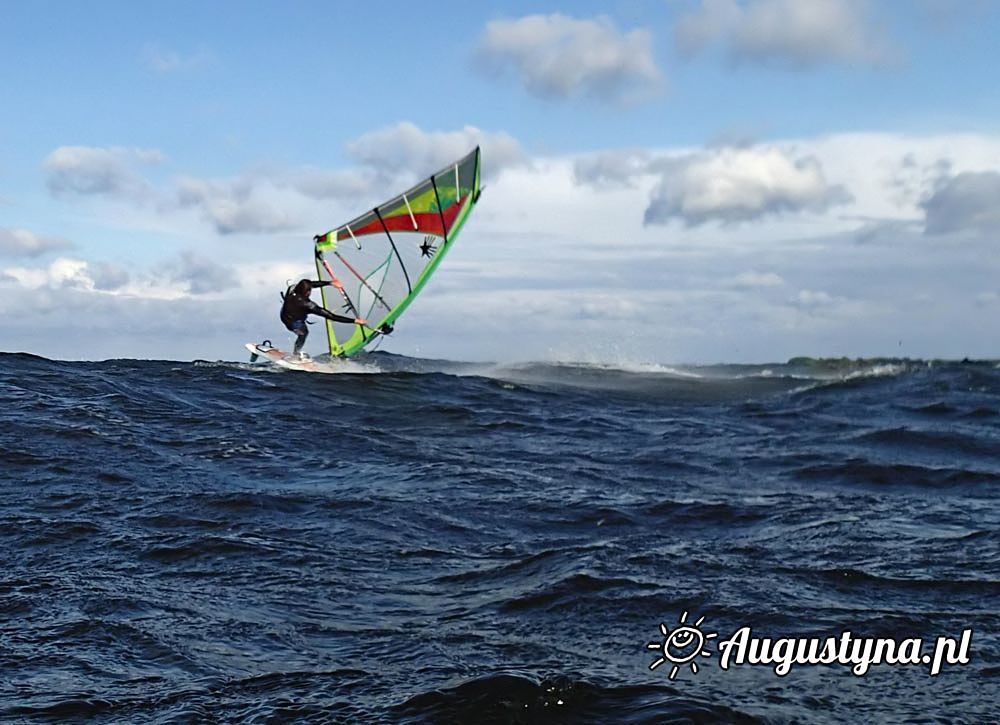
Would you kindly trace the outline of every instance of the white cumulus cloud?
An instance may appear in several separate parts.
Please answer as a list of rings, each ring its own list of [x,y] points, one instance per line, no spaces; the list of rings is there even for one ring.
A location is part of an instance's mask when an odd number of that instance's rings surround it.
[[[663,224],[677,218],[690,227],[712,221],[727,223],[747,221],[771,214],[809,210],[822,211],[834,204],[847,201],[850,197],[842,187],[828,183],[818,160],[811,156],[797,158],[778,148],[715,149],[681,158],[669,164],[653,194],[645,213],[645,224]]]
[[[55,195],[104,195],[114,197],[139,198],[146,196],[150,190],[150,186],[137,170],[138,166],[163,162],[165,158],[161,152],[151,149],[110,147],[62,146],[49,153],[43,164],[48,188]]]
[[[607,188],[634,187],[637,177],[650,172],[652,157],[650,153],[642,149],[628,149],[605,151],[588,155],[574,161],[574,180],[579,184],[584,184],[599,188]]]
[[[896,60],[898,53],[872,19],[869,4],[864,0],[703,0],[699,10],[681,17],[674,28],[676,44],[683,55],[693,55],[716,43],[720,43],[733,63],[756,63],[796,69],[802,69],[829,63],[842,63],[880,66]]]
[[[644,28],[621,33],[608,17],[578,19],[559,14],[541,15],[537,14],[510,20],[497,20],[489,22],[478,46],[477,55],[484,68],[499,75],[511,69],[529,93],[548,100],[585,96],[605,101],[634,101],[656,93],[663,84],[663,76],[654,58],[651,33]]]
[[[184,285],[191,294],[208,294],[238,287],[239,285],[233,269],[212,260],[189,251],[184,251],[177,258],[164,264],[164,270],[170,280]]]
[[[23,229],[14,229],[0,228],[0,256],[11,257],[38,257],[48,252],[67,249],[73,246],[68,240],[52,237],[44,237]]]
[[[402,172],[423,176],[434,172],[471,151],[477,145],[484,148],[484,167],[496,173],[504,168],[521,163],[526,157],[519,143],[506,132],[487,132],[472,126],[466,126],[457,131],[439,132],[424,131],[413,123],[404,121],[391,126],[369,132],[348,143],[346,147],[348,154],[353,160],[383,174],[392,175]]]
[[[1000,172],[963,172],[940,182],[937,189],[921,205],[926,215],[925,229],[927,234],[941,234],[953,232],[972,231],[1000,234]]]
[[[157,183],[143,175],[143,166],[163,162],[166,157],[157,150],[115,147],[60,146],[51,152],[43,163],[48,188],[54,196],[101,197],[142,210],[154,209],[167,222],[192,210],[221,235],[281,233],[329,223],[330,214],[348,216],[460,158],[478,145],[484,150],[483,177],[491,182],[505,169],[525,164],[528,158],[518,141],[507,133],[485,131],[470,125],[451,131],[426,131],[407,121],[366,133],[346,143],[347,156],[355,163],[345,168],[326,169],[309,166],[277,168],[273,166],[249,170],[227,177],[206,177],[184,174]],[[34,256],[65,245],[55,239],[45,239],[24,231],[0,229],[0,256]]]
[[[69,287],[87,289],[95,289],[94,281],[89,272],[89,266],[86,261],[73,258],[61,257],[54,260],[45,267],[13,267],[4,269],[3,273],[6,278],[14,280],[24,287],[35,289],[46,287],[55,288],[62,288]]]
[[[177,201],[181,207],[197,209],[222,235],[241,233],[264,233],[288,230],[297,227],[297,222],[288,211],[269,202],[269,194],[263,191],[264,185],[253,179],[244,177],[232,179],[203,179],[191,177],[183,177],[177,180]]]

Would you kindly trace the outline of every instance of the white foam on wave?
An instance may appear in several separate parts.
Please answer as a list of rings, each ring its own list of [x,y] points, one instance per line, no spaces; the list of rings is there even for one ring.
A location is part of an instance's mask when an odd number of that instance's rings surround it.
[[[383,371],[376,362],[368,360],[361,362],[351,359],[314,359],[311,361],[314,365],[312,368],[304,371],[325,374],[381,374]],[[287,370],[291,368],[283,368]]]
[[[841,379],[852,379],[868,377],[878,377],[895,376],[901,374],[906,371],[906,366],[901,364],[893,363],[885,363],[876,365],[865,369],[854,371],[846,375]]]
[[[625,372],[643,374],[657,374],[677,376],[691,378],[701,378],[705,376],[695,372],[667,365],[655,363],[625,363],[621,364],[610,365],[607,369],[618,370]]]
[[[313,363],[313,367],[297,369],[292,366],[285,366],[266,359],[262,359],[255,363],[245,362],[230,362],[220,361],[216,363],[195,362],[195,366],[211,367],[220,366],[245,371],[265,373],[310,372],[325,374],[379,374],[384,372],[375,361],[368,360],[361,362],[351,359],[311,358],[307,361]]]
[[[654,375],[667,377],[702,378],[701,374],[667,365],[652,363],[594,363],[574,361],[559,362],[545,361],[546,362],[511,364],[502,364],[480,367],[466,371],[465,374],[481,374],[490,377],[502,377],[506,375],[547,372],[561,377],[560,371],[573,370],[596,373],[624,373],[634,375]]]

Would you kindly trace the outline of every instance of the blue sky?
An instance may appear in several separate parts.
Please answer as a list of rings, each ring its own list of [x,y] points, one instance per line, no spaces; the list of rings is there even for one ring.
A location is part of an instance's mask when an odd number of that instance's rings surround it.
[[[991,2],[824,0],[668,0],[612,3],[328,3],[324,2],[10,3],[0,34],[0,348],[61,357],[239,358],[241,342],[284,334],[276,318],[277,293],[287,278],[310,270],[310,237],[394,194],[411,179],[481,143],[488,188],[462,239],[385,347],[395,352],[467,359],[568,359],[610,362],[764,361],[795,355],[996,355],[1000,213],[1000,96],[995,89],[1000,6]],[[523,318],[531,317],[539,334],[526,336]]]

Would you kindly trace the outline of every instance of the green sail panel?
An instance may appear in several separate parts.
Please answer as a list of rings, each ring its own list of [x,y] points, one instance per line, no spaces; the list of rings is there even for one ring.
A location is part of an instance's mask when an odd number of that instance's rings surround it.
[[[365,326],[326,321],[330,353],[336,356],[352,356],[380,337],[379,327],[393,324],[419,293],[438,266],[455,239],[478,200],[480,192],[480,151],[478,147],[467,155],[372,210],[315,238],[315,253],[318,278],[333,283],[321,289],[323,307],[338,314],[367,319]]]

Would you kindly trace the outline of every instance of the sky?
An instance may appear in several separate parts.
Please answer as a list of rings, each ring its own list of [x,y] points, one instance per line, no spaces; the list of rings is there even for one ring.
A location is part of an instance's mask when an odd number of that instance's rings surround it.
[[[36,1],[3,3],[0,45],[0,349],[63,359],[127,358],[241,360],[248,341],[290,342],[277,316],[286,281],[314,273],[311,237],[343,223],[480,145],[485,189],[459,240],[381,349],[405,355],[464,360],[642,363],[774,362],[797,356],[1000,357],[1000,97],[995,76],[1000,3],[974,0],[631,0],[563,3],[239,2]],[[324,352],[319,325],[306,350]]]

